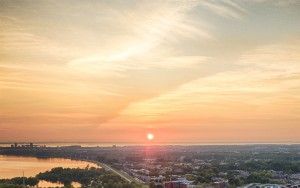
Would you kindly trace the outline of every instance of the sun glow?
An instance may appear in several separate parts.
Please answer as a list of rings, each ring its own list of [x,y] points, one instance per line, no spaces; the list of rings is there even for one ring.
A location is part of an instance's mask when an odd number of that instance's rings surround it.
[[[154,139],[154,135],[152,133],[148,133],[147,135],[147,139],[150,141]]]

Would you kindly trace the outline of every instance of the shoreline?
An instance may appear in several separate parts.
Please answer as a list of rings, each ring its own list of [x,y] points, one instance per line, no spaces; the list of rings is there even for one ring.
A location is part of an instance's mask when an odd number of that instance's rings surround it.
[[[114,173],[122,178],[126,181],[130,183],[135,181],[134,178],[127,174],[126,172],[115,169],[109,165],[102,162],[94,161],[95,160],[82,159],[78,159],[63,157],[41,157],[22,155],[16,155],[0,154],[0,157],[4,156],[11,157],[29,158],[43,159],[47,160],[48,159],[53,159],[66,160],[70,160],[76,162],[84,162],[89,163],[94,165],[98,168],[102,168],[106,170]],[[73,168],[71,167],[63,167],[64,168]],[[56,166],[58,167],[62,167],[62,166]],[[54,167],[52,168],[57,168],[55,167]],[[76,168],[81,168],[79,167],[78,167]],[[49,169],[47,170],[52,170],[50,169]],[[19,177],[17,176],[16,176],[14,177]],[[31,177],[30,175],[29,177]]]

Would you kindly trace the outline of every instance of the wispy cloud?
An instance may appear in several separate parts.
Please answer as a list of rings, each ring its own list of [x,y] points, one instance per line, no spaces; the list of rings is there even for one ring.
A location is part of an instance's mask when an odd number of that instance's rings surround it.
[[[0,10],[0,129],[4,126],[17,127],[10,132],[16,136],[13,130],[25,130],[22,127],[27,120],[29,134],[38,129],[35,134],[50,130],[61,138],[66,137],[65,131],[69,129],[82,140],[91,138],[101,140],[103,135],[99,136],[99,132],[110,130],[122,132],[127,129],[139,133],[150,126],[160,128],[160,124],[169,124],[165,128],[177,133],[183,130],[182,125],[187,125],[194,140],[198,134],[196,125],[200,122],[205,122],[209,131],[217,130],[218,126],[223,126],[222,131],[231,123],[252,122],[256,127],[271,120],[276,123],[299,118],[299,88],[299,40],[282,42],[283,38],[296,36],[299,26],[298,19],[300,15],[296,8],[297,4],[286,4],[284,10],[274,6],[274,1],[257,2],[229,0],[181,1],[77,1],[71,2],[62,0],[58,3],[51,1],[3,1]],[[80,134],[87,127],[86,135]],[[287,12],[295,17],[292,20]],[[236,123],[232,128],[239,128]],[[75,138],[71,133],[67,136]]]
[[[214,13],[218,15],[223,17],[228,18],[242,19],[243,14],[247,13],[246,12],[246,10],[241,6],[233,1],[229,0],[221,1],[206,0],[208,1],[201,1],[201,5],[212,11]]]
[[[288,7],[293,5],[297,5],[298,4],[299,6],[299,1],[297,0],[287,0],[283,1],[279,0],[252,0],[248,2],[261,3],[274,5],[280,7]]]
[[[205,41],[215,39],[210,29],[211,25],[203,19],[199,18],[195,20],[190,16],[190,12],[199,7],[207,7],[210,11],[226,18],[232,18],[241,19],[246,10],[238,4],[229,0],[224,1],[192,1],[184,3],[179,2],[173,3],[169,2],[161,3],[147,3],[142,6],[137,6],[137,9],[128,11],[122,14],[121,25],[130,25],[125,27],[133,32],[134,36],[130,36],[127,40],[122,41],[123,46],[117,45],[104,53],[92,54],[88,56],[72,60],[69,64],[72,68],[86,70],[91,68],[90,72],[100,71],[102,70],[106,72],[112,71],[112,75],[118,74],[123,70],[134,69],[138,67],[141,69],[145,68],[162,67],[182,67],[184,63],[178,63],[176,59],[183,58],[176,55],[170,55],[175,56],[166,60],[156,58],[152,61],[153,57],[161,56],[162,49],[164,53],[172,50],[172,45],[184,40],[191,40],[195,39]],[[187,65],[191,65],[190,59],[186,59]],[[169,62],[164,64],[165,60]],[[173,59],[173,63],[169,60]],[[162,62],[161,66],[158,62]]]
[[[175,56],[171,58],[165,59],[160,57],[162,50],[166,51],[170,50],[170,43],[179,42],[179,40],[186,38],[194,38],[206,40],[214,38],[205,27],[204,22],[194,22],[186,15],[189,11],[196,7],[198,3],[191,3],[187,4],[183,3],[162,3],[149,10],[144,10],[144,8],[126,12],[123,16],[128,19],[122,19],[125,25],[130,24],[129,30],[130,29],[134,35],[127,40],[122,41],[123,43],[123,47],[117,45],[108,52],[101,54],[96,54],[72,60],[69,64],[69,66],[84,70],[90,67],[92,71],[96,70],[101,71],[112,71],[112,75],[116,75],[113,71],[118,72],[129,69],[141,69],[157,67],[182,67],[184,63],[179,62],[179,58],[183,61],[183,56],[179,57]],[[190,65],[194,59],[187,57],[185,64]],[[147,8],[147,5],[142,6]]]
[[[268,45],[246,53],[237,61],[238,65],[242,65],[242,68],[219,73],[207,77],[203,77],[184,84],[176,89],[151,99],[132,104],[128,108],[123,111],[123,118],[132,119],[144,122],[169,121],[173,121],[177,118],[194,121],[201,121],[208,118],[237,118],[235,119],[245,118],[270,119],[279,117],[299,119],[299,109],[293,104],[300,104],[300,99],[296,93],[299,92],[300,76],[300,69],[299,64],[300,60],[299,51],[299,42],[288,42],[287,44],[283,43],[274,45]],[[181,117],[177,116],[181,113]]]

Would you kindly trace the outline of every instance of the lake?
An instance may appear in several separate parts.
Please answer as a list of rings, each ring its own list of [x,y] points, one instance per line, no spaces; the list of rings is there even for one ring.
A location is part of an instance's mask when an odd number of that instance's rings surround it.
[[[56,167],[73,168],[84,168],[88,165],[91,167],[98,167],[96,164],[84,161],[79,161],[67,159],[57,158],[42,159],[33,157],[29,157],[11,156],[0,155],[0,179],[18,177],[22,177],[24,171],[24,176],[29,177],[34,176],[41,172],[44,172],[51,169]],[[39,187],[51,187],[60,186],[60,184],[53,184],[49,182],[42,181],[41,183],[40,181]],[[74,186],[78,188],[79,185],[75,183]]]

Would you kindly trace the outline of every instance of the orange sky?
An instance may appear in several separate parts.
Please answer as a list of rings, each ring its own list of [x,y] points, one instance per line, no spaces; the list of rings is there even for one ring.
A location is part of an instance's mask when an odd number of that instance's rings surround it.
[[[299,142],[300,122],[300,2],[295,0],[285,1],[270,0],[256,1],[237,1],[233,0],[215,1],[80,1],[27,1],[3,0],[0,10],[0,142],[26,141],[147,143],[147,133],[151,132],[156,136],[151,143],[225,143],[264,142]]]

